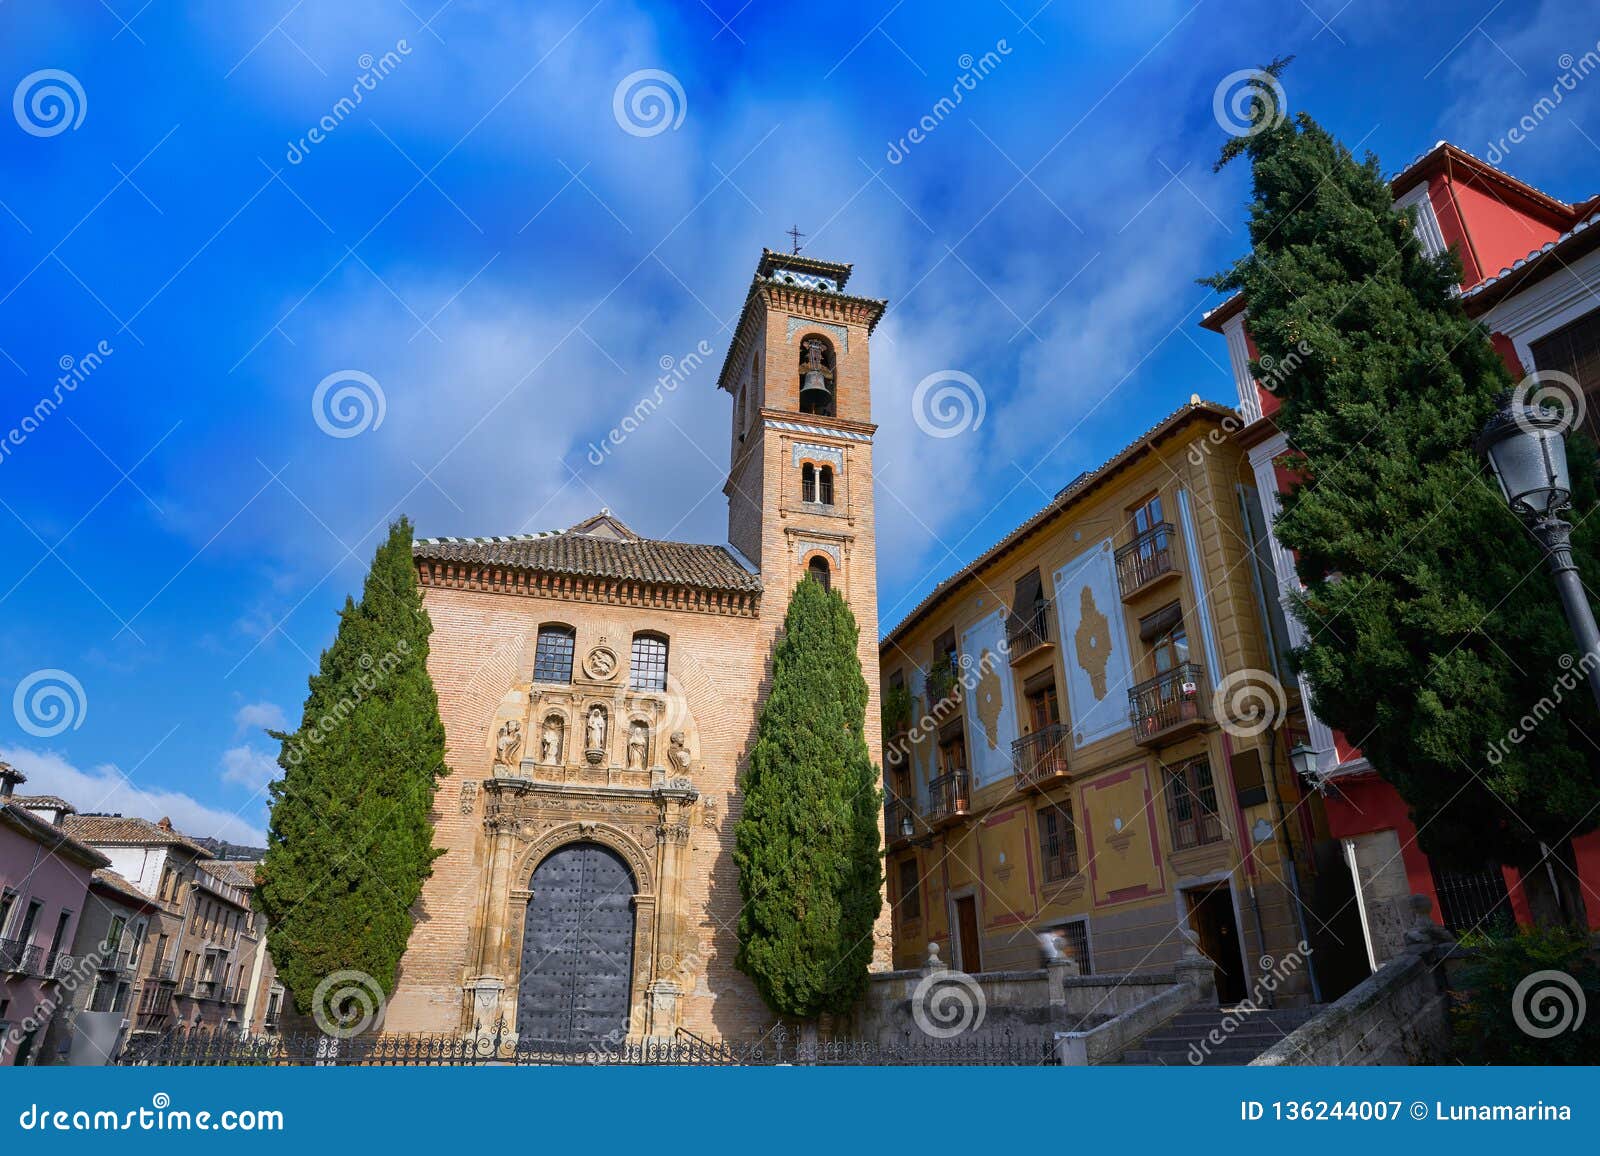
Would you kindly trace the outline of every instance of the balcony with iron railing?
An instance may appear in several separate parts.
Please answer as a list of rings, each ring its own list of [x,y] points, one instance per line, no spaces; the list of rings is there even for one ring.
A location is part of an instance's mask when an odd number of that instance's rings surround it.
[[[971,811],[970,773],[964,769],[956,769],[936,777],[929,782],[928,793],[928,805],[924,817],[930,825],[937,827],[951,823],[969,815]]]
[[[1177,573],[1174,554],[1174,528],[1170,523],[1162,522],[1141,533],[1115,551],[1115,560],[1121,597],[1126,601]]]
[[[1069,748],[1070,729],[1064,724],[1056,723],[1019,738],[1012,745],[1012,759],[1017,790],[1041,788],[1066,779],[1069,773],[1067,753]]]
[[[46,978],[55,978],[59,960],[64,957],[41,946],[16,940],[0,940],[0,974]]]
[[[1160,746],[1202,729],[1210,723],[1204,669],[1195,663],[1183,663],[1135,686],[1129,692],[1129,707],[1135,742],[1145,746]]]
[[[1007,621],[1007,638],[1009,659],[1016,662],[1055,642],[1055,632],[1053,603],[1047,599],[1036,603],[1026,610],[1012,613]]]
[[[157,956],[153,956],[146,976],[158,982],[171,983],[176,982],[177,974],[178,960],[176,955],[164,960]]]

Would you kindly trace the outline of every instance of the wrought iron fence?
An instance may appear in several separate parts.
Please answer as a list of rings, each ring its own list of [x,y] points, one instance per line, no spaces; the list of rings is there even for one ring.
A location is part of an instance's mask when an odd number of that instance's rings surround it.
[[[928,805],[925,817],[931,822],[939,822],[967,814],[970,809],[970,774],[964,769],[955,769],[930,780],[928,788]]]
[[[509,1036],[461,1036],[442,1034],[383,1034],[342,1039],[321,1035],[252,1036],[220,1028],[187,1028],[137,1037],[126,1043],[115,1063],[125,1066],[729,1066],[1041,1066],[1057,1063],[1053,1040],[1043,1035],[964,1035],[945,1040],[909,1033],[893,1040],[846,1040],[800,1041],[780,1025],[753,1041],[708,1041],[685,1031],[668,1040],[564,1042],[519,1040]]]

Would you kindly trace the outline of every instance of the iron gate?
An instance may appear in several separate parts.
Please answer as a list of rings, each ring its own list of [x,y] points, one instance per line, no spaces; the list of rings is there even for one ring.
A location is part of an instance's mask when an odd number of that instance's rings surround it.
[[[627,1032],[634,941],[633,878],[623,861],[613,851],[596,843],[578,843],[561,848],[542,862],[533,874],[524,930],[517,1027],[521,1039],[567,1043],[624,1038]]]

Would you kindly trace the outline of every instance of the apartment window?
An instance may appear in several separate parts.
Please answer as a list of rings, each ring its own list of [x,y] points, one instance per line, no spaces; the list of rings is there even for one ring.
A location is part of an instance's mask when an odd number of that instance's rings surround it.
[[[1036,569],[1016,580],[1011,611],[1007,624],[1007,643],[1013,655],[1019,657],[1050,640],[1048,615],[1049,603],[1045,596],[1040,572]]]
[[[1140,637],[1146,644],[1154,672],[1158,676],[1172,670],[1188,661],[1189,648],[1180,605],[1175,602],[1139,621]]]
[[[634,634],[632,641],[630,686],[635,690],[664,691],[667,685],[668,651],[667,640],[657,635]]]
[[[126,926],[126,919],[121,916],[112,916],[103,943],[104,949],[108,955],[114,955],[119,949]]]
[[[1059,703],[1053,673],[1048,673],[1041,682],[1027,686],[1025,690],[1032,730],[1037,732],[1060,723]]]
[[[1133,533],[1136,537],[1144,534],[1161,525],[1164,521],[1160,494],[1150,496],[1129,511],[1130,524]],[[1165,535],[1157,535],[1164,539]]]
[[[899,862],[898,914],[902,923],[920,919],[921,915],[920,890],[920,875],[916,857]]]
[[[1037,814],[1037,825],[1044,879],[1049,883],[1069,879],[1078,873],[1079,867],[1074,825],[1070,801],[1046,804]]]
[[[17,891],[8,889],[0,893],[0,938],[6,938],[5,932],[17,899]]]
[[[817,472],[817,501],[824,505],[832,506],[834,502],[834,474],[831,466],[821,466]]]
[[[575,632],[571,627],[547,625],[540,627],[537,638],[533,680],[537,682],[571,683],[575,640]]]
[[[67,930],[72,918],[72,912],[64,910],[59,914],[57,923],[52,936],[49,948],[49,954],[53,956],[59,951],[66,937]]]
[[[1201,758],[1177,768],[1167,768],[1167,794],[1174,849],[1182,850],[1218,841],[1222,838],[1222,826],[1218,815],[1217,796],[1208,760]]]
[[[1538,370],[1562,372],[1575,379],[1585,394],[1592,396],[1600,392],[1600,310],[1593,310],[1580,318],[1531,343],[1529,348]],[[1585,420],[1585,429],[1593,437],[1600,429],[1600,415],[1592,404]]]
[[[15,937],[16,941],[25,947],[30,944],[37,918],[43,906],[42,900],[30,900],[21,924]]]

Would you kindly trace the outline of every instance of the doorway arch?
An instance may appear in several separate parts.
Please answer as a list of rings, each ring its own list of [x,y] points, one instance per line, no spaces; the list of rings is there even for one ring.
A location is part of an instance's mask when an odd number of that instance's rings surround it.
[[[636,878],[622,857],[613,849],[593,840],[562,844],[540,862],[532,875],[524,927],[517,1011],[518,1034],[521,1039],[571,1043],[623,1039],[628,1032],[634,955]]]

